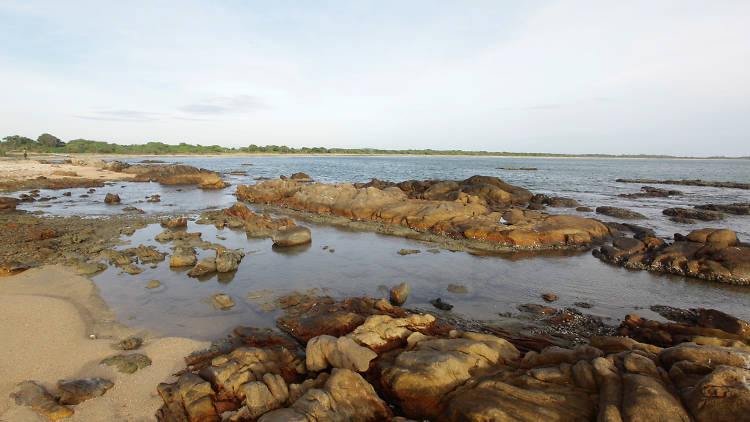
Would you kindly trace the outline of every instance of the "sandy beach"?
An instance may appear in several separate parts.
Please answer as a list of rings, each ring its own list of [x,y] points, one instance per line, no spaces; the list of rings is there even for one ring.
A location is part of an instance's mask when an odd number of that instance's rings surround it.
[[[85,166],[78,166],[71,164],[58,163],[52,164],[43,163],[37,160],[25,160],[9,159],[7,160],[0,160],[0,180],[7,182],[18,180],[25,180],[42,176],[49,179],[74,178],[105,180],[127,180],[132,179],[133,175]]]
[[[0,278],[0,347],[0,419],[4,421],[43,421],[48,420],[29,407],[16,405],[9,395],[20,381],[35,380],[52,392],[57,381],[101,376],[114,382],[114,387],[101,397],[86,401],[73,407],[75,413],[69,421],[102,421],[106,420],[151,421],[162,402],[156,391],[156,386],[184,367],[184,356],[195,350],[207,347],[207,343],[181,338],[160,338],[151,333],[139,332],[112,322],[113,311],[107,308],[92,281],[76,275],[65,267],[57,265],[32,269],[16,276]],[[115,344],[122,339],[136,334],[144,338],[144,344],[137,352],[147,355],[153,364],[132,374],[119,373],[112,367],[99,364],[101,360],[123,352],[115,348]]]

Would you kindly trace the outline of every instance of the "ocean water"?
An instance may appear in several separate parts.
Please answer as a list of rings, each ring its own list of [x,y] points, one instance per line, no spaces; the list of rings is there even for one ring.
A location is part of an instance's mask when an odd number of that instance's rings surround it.
[[[571,306],[576,302],[588,302],[594,306],[586,312],[602,316],[614,325],[628,313],[659,319],[648,307],[657,303],[685,308],[712,307],[750,320],[750,289],[674,276],[627,270],[602,263],[587,252],[559,256],[511,257],[475,256],[462,252],[427,253],[432,246],[406,239],[300,223],[312,229],[313,244],[292,250],[273,249],[270,239],[248,239],[244,233],[190,223],[189,231],[203,232],[203,239],[248,252],[237,273],[198,280],[169,268],[167,261],[136,276],[120,275],[114,266],[93,278],[120,322],[169,334],[205,339],[217,338],[238,325],[271,327],[278,312],[263,310],[263,304],[275,295],[296,290],[317,289],[337,297],[360,295],[385,297],[381,287],[407,281],[413,289],[407,305],[429,309],[429,300],[440,297],[456,306],[453,311],[472,318],[504,321],[498,313],[515,312],[518,304],[541,303],[540,294],[551,292],[561,296],[555,307]],[[227,158],[185,157],[160,159],[223,172],[244,171],[248,174],[223,176],[234,185],[255,183],[258,177],[274,178],[300,171],[323,183],[366,182],[374,178],[393,181],[413,179],[464,179],[476,174],[495,176],[538,193],[570,197],[591,208],[608,205],[632,209],[649,217],[632,222],[655,229],[664,239],[702,227],[720,227],[735,230],[742,241],[750,241],[750,216],[727,216],[726,220],[688,225],[673,223],[660,212],[667,207],[686,207],[708,203],[750,202],[750,190],[680,186],[656,186],[683,191],[684,195],[671,198],[625,199],[617,194],[638,192],[641,184],[615,183],[615,178],[686,179],[750,182],[750,160],[555,159],[545,158],[441,157],[325,157],[252,156]],[[227,207],[235,202],[233,187],[218,191],[205,191],[192,187],[170,187],[152,183],[116,183],[98,189],[88,198],[79,198],[88,189],[71,189],[72,197],[60,197],[61,192],[43,191],[42,196],[60,196],[50,202],[25,204],[21,208],[59,215],[101,215],[121,213],[124,206],[135,206],[149,213],[184,213],[196,217],[202,210]],[[125,239],[133,246],[155,244],[162,252],[170,252],[169,244],[159,245],[152,240],[162,229],[154,224]],[[205,297],[217,293],[229,294],[237,304],[230,311],[216,311],[205,301]],[[548,208],[548,212],[577,214],[607,220],[618,220],[568,208]],[[114,206],[103,204],[105,193],[119,193],[123,204]],[[466,295],[446,291],[449,283],[467,286]],[[537,167],[538,171],[507,171],[495,167]],[[402,248],[423,250],[420,254],[401,256],[395,252]],[[164,285],[153,291],[143,288],[153,278]],[[163,197],[160,203],[142,202],[155,193]],[[132,158],[127,161],[135,164],[142,158]],[[213,253],[205,250],[200,257]]]

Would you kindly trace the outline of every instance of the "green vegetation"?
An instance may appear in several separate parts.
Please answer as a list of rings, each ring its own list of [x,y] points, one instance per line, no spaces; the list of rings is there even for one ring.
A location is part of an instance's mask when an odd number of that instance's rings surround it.
[[[23,149],[35,153],[82,154],[164,155],[244,154],[339,154],[362,155],[444,155],[485,156],[563,157],[624,158],[695,158],[693,157],[678,157],[666,155],[644,155],[572,154],[526,153],[479,151],[416,149],[394,150],[367,148],[343,148],[307,147],[297,148],[273,145],[259,146],[254,144],[244,147],[224,147],[217,145],[203,146],[184,143],[173,145],[160,142],[149,142],[145,144],[126,145],[81,139],[72,140],[67,143],[48,133],[44,133],[35,140],[18,135],[6,136],[0,144],[0,155],[4,156],[10,152],[20,153]],[[705,157],[709,158],[728,158],[726,157]]]

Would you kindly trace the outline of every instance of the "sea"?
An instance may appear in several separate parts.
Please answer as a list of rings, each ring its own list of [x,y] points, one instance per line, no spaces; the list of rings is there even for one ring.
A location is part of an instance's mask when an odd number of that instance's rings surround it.
[[[607,324],[617,325],[627,313],[661,320],[660,316],[649,309],[652,305],[667,305],[682,308],[714,308],[750,320],[750,287],[734,286],[677,276],[629,270],[603,263],[587,252],[546,255],[481,256],[445,250],[427,252],[436,246],[402,238],[298,222],[311,228],[313,244],[290,250],[273,248],[271,240],[249,238],[242,232],[189,222],[188,231],[201,231],[203,239],[247,252],[236,273],[197,279],[187,277],[184,270],[172,270],[166,261],[137,275],[123,275],[113,266],[92,278],[121,323],[170,335],[209,340],[218,338],[237,326],[272,327],[280,311],[273,308],[273,298],[295,291],[307,291],[339,297],[360,296],[387,297],[387,288],[405,281],[412,287],[407,306],[436,312],[428,301],[439,297],[455,306],[451,312],[463,317],[517,325],[518,305],[543,302],[539,295],[552,292],[560,297],[553,307],[574,307],[582,301],[592,306],[584,312],[601,316]],[[88,189],[70,189],[72,196],[66,198],[55,191],[42,191],[40,195],[58,197],[48,202],[24,203],[20,208],[52,215],[100,216],[123,213],[122,207],[135,206],[149,214],[180,213],[196,218],[206,210],[225,208],[236,202],[234,186],[301,172],[322,183],[367,182],[374,178],[395,182],[412,179],[462,180],[474,175],[494,176],[537,193],[572,198],[591,209],[605,205],[631,209],[648,217],[633,223],[650,228],[665,239],[703,227],[726,228],[736,231],[741,241],[750,242],[750,216],[729,215],[723,220],[688,225],[672,222],[661,211],[673,207],[691,208],[695,205],[750,202],[750,190],[672,185],[652,185],[661,188],[683,191],[683,195],[666,198],[627,199],[618,195],[639,192],[642,184],[618,183],[616,178],[668,180],[694,179],[750,183],[750,160],[690,159],[550,158],[439,156],[236,156],[230,157],[128,157],[125,161],[135,164],[147,158],[179,163],[220,172],[233,186],[217,191],[204,191],[191,186],[164,186],[157,183],[116,182],[82,198]],[[152,245],[167,253],[170,247],[153,241],[162,228],[152,225],[122,238],[129,246]],[[228,294],[237,305],[226,311],[213,309],[206,297],[219,293]],[[623,221],[598,214],[578,212],[573,208],[548,208],[545,212],[578,215],[609,221]],[[123,201],[119,206],[103,204],[106,193],[117,193]],[[154,291],[143,288],[151,280],[159,280],[163,285]],[[421,253],[404,256],[397,254],[398,249],[419,249]],[[537,168],[533,171],[503,170],[498,167]],[[161,195],[160,203],[144,202],[150,195]],[[466,293],[457,293],[450,285],[466,286]],[[201,251],[199,257],[208,256],[213,251]],[[250,205],[261,213],[262,206]]]

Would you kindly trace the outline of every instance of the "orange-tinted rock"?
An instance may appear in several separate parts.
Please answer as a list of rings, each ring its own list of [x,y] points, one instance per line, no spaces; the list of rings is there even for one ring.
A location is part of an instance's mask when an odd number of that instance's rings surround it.
[[[491,242],[503,247],[527,249],[542,249],[554,247],[573,247],[584,246],[609,236],[609,229],[598,221],[575,216],[558,215],[554,216],[527,211],[511,215],[492,211],[495,207],[528,202],[532,194],[524,189],[509,185],[499,179],[475,176],[462,182],[438,181],[412,182],[380,188],[366,185],[337,184],[333,185],[321,184],[308,185],[289,180],[273,180],[250,186],[238,186],[236,197],[243,200],[278,204],[295,209],[319,213],[329,213],[346,217],[377,221],[405,226],[419,230],[428,230],[457,237]],[[511,218],[513,225],[503,224],[503,216]]]

